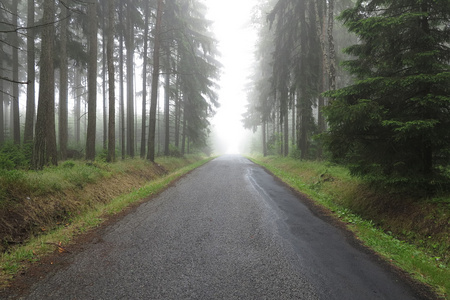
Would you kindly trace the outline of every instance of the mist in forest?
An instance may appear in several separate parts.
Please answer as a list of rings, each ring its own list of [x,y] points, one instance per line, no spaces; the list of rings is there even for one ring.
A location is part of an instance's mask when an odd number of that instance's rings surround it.
[[[425,1],[422,5],[410,0],[379,3],[375,1],[355,2],[351,0],[314,1],[310,0],[196,1],[164,0],[130,1],[18,0],[0,2],[0,144],[22,152],[34,170],[75,157],[93,161],[100,156],[107,161],[137,157],[153,161],[158,156],[180,156],[191,153],[219,154],[252,152],[267,155],[291,156],[303,160],[329,160],[349,167],[352,173],[362,177],[376,175],[380,181],[393,179],[408,182],[416,178],[430,182],[445,175],[447,151],[447,100],[449,96],[448,1]],[[18,167],[7,157],[5,165]],[[410,166],[418,166],[411,173]]]

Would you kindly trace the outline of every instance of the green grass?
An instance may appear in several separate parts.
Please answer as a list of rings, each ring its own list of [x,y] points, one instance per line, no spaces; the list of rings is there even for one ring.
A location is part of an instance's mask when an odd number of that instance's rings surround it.
[[[211,160],[213,158],[188,157],[187,159],[163,158],[156,161],[171,171],[166,174],[150,181],[142,187],[135,189],[131,192],[117,197],[106,203],[97,203],[90,209],[80,214],[74,214],[68,223],[62,224],[55,229],[38,236],[32,237],[23,245],[10,248],[8,251],[0,255],[0,288],[4,287],[13,276],[25,268],[30,262],[34,262],[54,251],[57,244],[68,245],[78,235],[84,233],[97,227],[105,221],[108,217],[116,214],[122,211],[131,205],[137,203],[150,196],[158,193],[165,189],[170,183],[187,173]],[[131,169],[142,168],[143,162],[137,159],[136,161],[126,161],[108,165],[111,173],[118,172],[131,172]],[[104,167],[102,172],[89,172],[90,175],[80,175],[84,179],[74,178],[74,182],[86,184],[91,180],[95,180],[98,176],[105,176]],[[43,172],[47,188],[53,193],[53,187],[50,178],[56,178],[60,170],[47,170]],[[62,184],[67,188],[72,188],[72,182],[71,185]],[[72,167],[82,173],[83,168],[78,168]],[[64,170],[62,174],[69,175]]]
[[[396,228],[404,225],[399,222],[395,223],[396,215],[377,214],[384,204],[392,202],[392,198],[400,197],[400,195],[389,196],[381,195],[379,200],[375,192],[363,182],[350,176],[347,169],[324,162],[299,161],[289,158],[252,156],[250,159],[266,168],[290,186],[326,208],[334,215],[347,224],[349,229],[353,231],[359,240],[382,256],[386,260],[406,271],[419,281],[429,285],[441,296],[449,299],[450,283],[450,269],[448,265],[449,233],[448,219],[449,215],[448,197],[442,197],[438,199],[422,199],[422,202],[411,204],[410,209],[406,214],[411,213],[411,210],[419,210],[410,216],[417,214],[422,217],[425,227],[435,223],[441,225],[436,228],[442,228],[441,232],[435,232],[437,237],[419,232],[415,232],[414,224],[405,224],[405,228]],[[371,218],[364,217],[354,211],[360,211]],[[403,232],[408,234],[396,234],[392,232]],[[395,220],[390,222],[383,218]],[[383,198],[388,197],[389,202]],[[407,205],[407,201],[401,205]],[[371,207],[371,202],[375,202]],[[408,215],[403,217],[407,219]]]

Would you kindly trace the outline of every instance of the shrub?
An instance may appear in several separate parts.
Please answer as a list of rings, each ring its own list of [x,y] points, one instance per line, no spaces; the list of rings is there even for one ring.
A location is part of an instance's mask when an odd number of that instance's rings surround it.
[[[29,166],[31,161],[32,153],[32,144],[26,144],[22,147],[11,142],[6,142],[0,149],[0,169],[11,170],[19,168],[25,168]]]

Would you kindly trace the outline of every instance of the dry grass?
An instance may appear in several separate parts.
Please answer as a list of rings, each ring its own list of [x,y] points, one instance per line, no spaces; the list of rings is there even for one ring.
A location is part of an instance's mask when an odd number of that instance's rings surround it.
[[[95,171],[95,180],[88,175],[89,180],[81,182],[76,179],[77,185],[70,181],[70,176],[66,177],[68,182],[61,182],[55,190],[49,189],[48,194],[44,195],[39,192],[37,196],[29,197],[29,190],[20,193],[14,189],[15,198],[4,201],[0,213],[9,218],[5,220],[0,216],[2,230],[11,233],[7,236],[2,236],[4,242],[4,250],[0,257],[0,288],[5,287],[13,277],[31,263],[56,250],[65,251],[64,245],[70,244],[74,237],[96,227],[111,215],[117,214],[132,204],[137,202],[148,196],[159,192],[172,181],[209,160],[199,156],[191,156],[187,158],[161,158],[154,164],[140,160],[129,160],[111,164],[96,165],[100,172]],[[42,172],[42,177],[54,177],[45,173],[58,173],[60,167]],[[72,168],[83,167],[83,162],[71,163]],[[66,189],[59,189],[62,184]],[[37,174],[30,174],[31,178]],[[8,191],[9,196],[13,194]]]
[[[0,175],[1,191],[3,195],[0,207],[0,252],[4,252],[11,246],[23,243],[32,235],[37,235],[50,230],[62,224],[70,224],[75,216],[90,210],[99,203],[105,203],[123,194],[127,194],[149,182],[192,163],[201,157],[192,157],[190,158],[161,158],[154,164],[140,159],[121,161],[113,164],[77,162],[66,162],[57,167],[48,168],[41,172],[12,171]]]

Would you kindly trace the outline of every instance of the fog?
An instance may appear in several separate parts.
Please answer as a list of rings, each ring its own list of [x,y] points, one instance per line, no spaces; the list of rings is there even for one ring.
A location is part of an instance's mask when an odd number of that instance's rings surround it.
[[[257,33],[252,26],[251,21],[252,10],[258,1],[254,0],[249,1],[233,0],[223,1],[219,0],[209,0],[205,2],[209,8],[207,18],[213,21],[213,31],[219,43],[220,61],[223,65],[222,75],[220,81],[219,100],[221,105],[212,121],[212,138],[214,149],[217,154],[228,153],[243,153],[247,151],[246,140],[250,131],[244,129],[242,123],[242,115],[245,111],[246,99],[246,84],[248,83],[252,65]],[[235,7],[239,7],[238,11]]]

